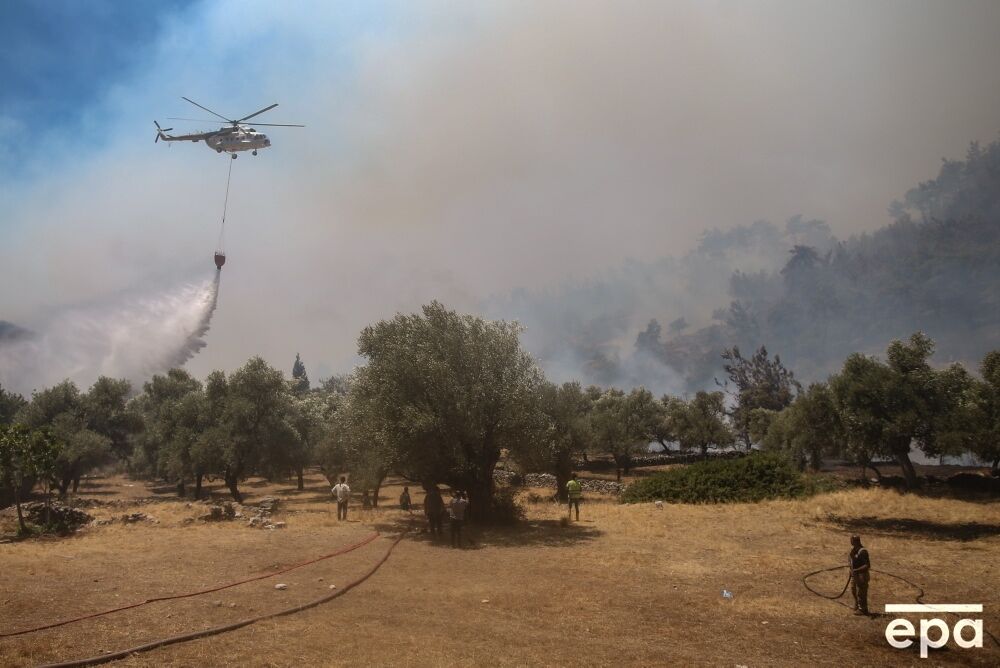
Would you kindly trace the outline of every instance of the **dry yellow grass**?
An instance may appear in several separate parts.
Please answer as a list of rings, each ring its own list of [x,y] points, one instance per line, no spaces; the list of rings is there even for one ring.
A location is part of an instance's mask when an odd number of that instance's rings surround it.
[[[807,593],[800,581],[803,573],[844,562],[850,532],[860,531],[871,551],[875,568],[898,573],[924,585],[928,602],[983,602],[987,629],[999,629],[1000,505],[913,497],[877,490],[842,492],[804,500],[728,506],[621,506],[608,499],[587,498],[579,522],[561,526],[564,509],[547,502],[527,503],[528,521],[520,527],[470,531],[475,547],[455,551],[416,531],[404,539],[386,565],[362,586],[323,606],[218,636],[138,654],[118,664],[131,666],[452,665],[711,665],[715,666],[916,665],[918,655],[889,648],[882,635],[886,620],[852,617],[847,609]],[[305,493],[280,485],[247,487],[250,502],[268,492],[285,497],[285,530],[261,531],[238,524],[183,523],[205,509],[172,500],[140,506],[160,523],[91,528],[72,538],[0,544],[4,588],[0,600],[0,632],[136,600],[229,581],[310,558],[363,538],[375,528],[390,536],[421,520],[395,508],[398,486],[383,489],[383,509],[364,512],[352,507],[350,523],[337,523],[323,480],[313,476]],[[0,640],[0,664],[16,666],[87,656],[292,605],[325,594],[329,583],[343,583],[365,571],[384,551],[390,541],[382,538],[361,549],[287,574],[200,597],[152,605],[25,636]],[[926,665],[998,665],[998,649],[958,650],[936,652]],[[873,610],[888,602],[912,602],[914,594],[905,584],[875,575],[871,593]],[[147,488],[114,478],[82,490],[96,498],[153,496]],[[835,594],[843,584],[843,572],[815,578],[813,585]],[[120,514],[131,508],[98,509],[99,517]],[[278,580],[291,586],[284,593],[272,589]],[[733,601],[720,597],[723,588],[736,592]]]

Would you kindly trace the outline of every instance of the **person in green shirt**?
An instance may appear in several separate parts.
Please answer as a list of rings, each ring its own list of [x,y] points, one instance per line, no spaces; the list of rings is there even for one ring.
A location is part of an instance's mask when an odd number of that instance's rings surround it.
[[[570,519],[572,519],[574,506],[576,513],[576,520],[579,521],[579,508],[582,497],[582,485],[577,479],[575,472],[566,485],[568,500]]]

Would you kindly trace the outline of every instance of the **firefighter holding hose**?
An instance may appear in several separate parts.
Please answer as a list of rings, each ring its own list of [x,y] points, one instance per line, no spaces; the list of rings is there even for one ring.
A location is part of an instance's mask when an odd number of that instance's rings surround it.
[[[860,536],[854,534],[851,538],[852,549],[849,554],[849,563],[851,582],[851,589],[855,604],[855,615],[869,615],[867,594],[870,577],[870,559],[867,549],[862,545]]]

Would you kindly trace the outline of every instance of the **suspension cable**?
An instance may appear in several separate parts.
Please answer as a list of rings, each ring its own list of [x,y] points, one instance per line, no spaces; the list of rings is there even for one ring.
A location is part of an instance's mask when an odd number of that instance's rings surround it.
[[[228,206],[228,197],[230,189],[232,168],[233,164],[235,160],[230,159],[229,163],[223,211],[217,248],[220,252],[224,252],[224,240],[225,224]]]

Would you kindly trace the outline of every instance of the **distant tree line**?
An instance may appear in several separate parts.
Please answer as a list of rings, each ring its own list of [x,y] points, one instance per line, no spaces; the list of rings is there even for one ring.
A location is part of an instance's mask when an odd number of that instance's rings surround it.
[[[825,456],[845,456],[865,467],[886,456],[899,461],[910,484],[918,482],[908,454],[912,443],[929,455],[971,452],[997,466],[1000,455],[1000,350],[987,354],[977,379],[958,364],[937,370],[928,363],[934,344],[923,334],[890,344],[885,361],[859,354],[849,355],[839,374],[803,389],[779,358],[761,348],[747,358],[735,347],[723,354],[727,380],[718,391],[700,391],[689,397],[655,396],[643,387],[624,389],[550,383],[520,343],[519,325],[459,314],[434,301],[417,314],[400,315],[363,329],[358,350],[366,361],[348,377],[335,377],[313,387],[297,354],[290,379],[257,356],[229,375],[215,370],[202,382],[180,368],[153,377],[135,394],[127,381],[101,377],[84,393],[69,381],[35,392],[28,400],[0,389],[0,483],[19,500],[25,485],[41,484],[64,496],[75,491],[84,473],[117,461],[134,475],[167,481],[181,494],[201,498],[205,480],[222,479],[234,499],[242,502],[241,483],[253,475],[277,481],[294,477],[302,490],[304,470],[316,466],[330,480],[349,472],[353,487],[376,492],[390,473],[428,488],[441,484],[468,491],[473,518],[488,521],[495,511],[494,469],[505,456],[527,471],[553,472],[562,492],[578,458],[597,453],[612,457],[619,476],[629,472],[634,456],[656,443],[706,455],[712,449],[759,446],[785,453],[802,467],[818,467]]]

